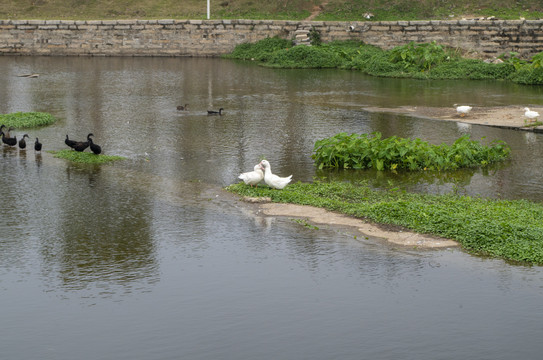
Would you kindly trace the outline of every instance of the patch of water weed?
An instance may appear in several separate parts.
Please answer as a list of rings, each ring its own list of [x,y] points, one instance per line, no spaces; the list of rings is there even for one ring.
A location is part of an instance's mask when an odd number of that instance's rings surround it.
[[[314,206],[379,223],[400,226],[421,233],[433,234],[458,241],[465,249],[475,254],[496,257],[527,264],[543,265],[543,205],[525,200],[498,200],[457,195],[453,193],[444,195],[410,193],[396,189],[384,190],[373,190],[364,182],[326,182],[316,181],[312,183],[294,183],[282,190],[276,190],[265,187],[252,188],[242,182],[228,186],[226,190],[243,196],[254,197],[267,197],[278,203],[290,203]]]
[[[99,154],[99,155],[89,152],[80,152],[69,149],[65,149],[58,151],[51,151],[55,157],[71,161],[71,162],[91,164],[101,164],[125,159],[124,157],[118,156]]]
[[[17,129],[26,128],[31,128],[49,125],[57,121],[51,114],[42,112],[15,112],[17,113],[4,114],[0,114],[0,124],[4,124],[6,127],[12,127]]]
[[[470,140],[469,135],[462,136],[451,145],[444,144],[438,145],[432,145],[418,138],[413,140],[394,136],[383,139],[381,133],[375,132],[371,134],[354,134],[340,133],[328,138],[318,140],[315,144],[313,158],[318,168],[360,169],[393,170],[407,170],[411,171],[428,170],[454,170],[462,168],[479,166],[484,167],[508,158],[511,150],[509,146],[503,141],[493,141],[488,145],[484,145],[477,141]]]

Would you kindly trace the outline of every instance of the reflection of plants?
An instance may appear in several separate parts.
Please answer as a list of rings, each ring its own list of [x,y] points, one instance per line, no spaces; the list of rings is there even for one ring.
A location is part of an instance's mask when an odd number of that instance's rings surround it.
[[[304,226],[305,227],[309,229],[315,230],[319,230],[320,229],[316,226],[309,223],[308,220],[304,219],[291,219],[292,221]]]
[[[463,136],[456,140],[453,145],[442,144],[438,145],[432,145],[419,139],[412,140],[394,136],[383,140],[380,132],[370,134],[354,134],[340,133],[330,138],[320,140],[315,143],[313,158],[318,168],[363,169],[390,170],[394,171],[399,170],[453,170],[461,168],[477,166],[485,167],[492,163],[505,160],[509,156],[510,147],[502,141],[493,141],[489,147],[475,141],[470,140],[468,135]]]

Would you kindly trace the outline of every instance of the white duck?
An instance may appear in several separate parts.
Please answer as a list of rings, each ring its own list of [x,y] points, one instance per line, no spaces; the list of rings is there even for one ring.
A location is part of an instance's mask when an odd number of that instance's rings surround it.
[[[263,169],[260,164],[258,164],[254,166],[254,170],[250,172],[246,172],[239,175],[238,178],[242,180],[248,185],[253,186],[253,185],[257,186],[258,183],[264,179],[264,174]]]
[[[466,116],[472,109],[472,107],[470,106],[465,105],[461,106],[457,106],[457,104],[454,104],[454,105],[456,108],[457,113],[462,117]]]
[[[266,184],[272,188],[277,189],[283,189],[291,181],[292,175],[285,177],[280,177],[276,175],[271,172],[271,167],[270,163],[266,160],[261,160],[260,164],[264,169],[264,180]]]
[[[530,121],[534,121],[535,122],[539,116],[539,113],[535,111],[533,111],[526,107],[527,108],[524,108],[525,111],[524,116],[528,118]]]

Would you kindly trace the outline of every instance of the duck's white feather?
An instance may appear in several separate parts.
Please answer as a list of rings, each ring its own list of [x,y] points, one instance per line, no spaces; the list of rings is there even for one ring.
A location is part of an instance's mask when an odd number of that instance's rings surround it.
[[[524,108],[525,112],[524,116],[528,118],[528,119],[533,120],[537,119],[539,117],[539,113],[535,111],[533,111],[528,108]]]
[[[264,169],[264,180],[267,185],[275,189],[283,189],[287,184],[291,182],[292,175],[285,177],[281,177],[276,175],[271,172],[271,167],[270,163],[266,160],[262,160],[260,164]]]
[[[246,172],[239,175],[238,178],[244,181],[244,183],[251,186],[256,185],[264,179],[264,173],[261,168],[260,164],[258,164],[254,166],[254,170],[250,172]]]
[[[457,113],[461,115],[462,116],[464,116],[469,113],[472,109],[472,107],[470,106],[465,105],[461,106],[456,106],[456,104],[455,103]]]

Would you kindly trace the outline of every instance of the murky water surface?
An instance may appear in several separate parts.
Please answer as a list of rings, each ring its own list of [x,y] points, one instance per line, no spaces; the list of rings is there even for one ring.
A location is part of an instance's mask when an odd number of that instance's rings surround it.
[[[356,235],[352,230],[322,226],[317,230],[305,227],[288,218],[259,217],[220,189],[238,180],[237,175],[252,168],[264,155],[278,174],[293,174],[295,180],[310,181],[316,176],[370,181],[375,187],[398,186],[411,190],[442,193],[452,191],[501,198],[543,200],[543,134],[464,125],[361,110],[365,106],[451,106],[455,103],[469,103],[476,106],[543,105],[542,89],[501,82],[419,81],[371,78],[356,72],[273,70],[219,59],[61,58],[0,57],[0,112],[41,111],[53,113],[60,121],[45,128],[12,131],[19,137],[26,133],[44,143],[44,153],[0,147],[0,183],[2,206],[0,221],[0,351],[5,359],[462,359],[535,359],[543,352],[543,267],[524,267],[468,255],[457,249],[430,251],[398,248]],[[489,170],[470,170],[438,176],[398,175],[368,172],[316,172],[310,157],[315,140],[341,132],[381,132],[386,136],[416,137],[435,143],[450,142],[468,131],[474,139],[505,139],[513,148],[512,161]],[[106,153],[127,157],[126,161],[100,166],[75,165],[55,158],[46,150],[63,150],[65,134],[81,140],[91,131]],[[225,108],[225,116],[207,116],[207,110]],[[34,80],[16,76],[27,73],[40,73]],[[177,112],[176,105],[189,103],[189,111]]]

